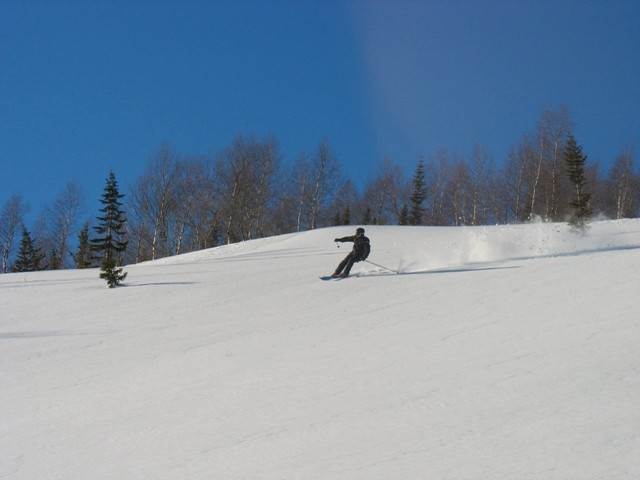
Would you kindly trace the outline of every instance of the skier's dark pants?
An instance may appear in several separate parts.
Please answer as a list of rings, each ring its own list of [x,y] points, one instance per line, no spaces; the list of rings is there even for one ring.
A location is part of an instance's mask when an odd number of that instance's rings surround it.
[[[344,258],[338,266],[335,272],[336,274],[340,274],[342,271],[345,275],[349,275],[351,269],[353,265],[358,259],[357,255],[351,252]]]

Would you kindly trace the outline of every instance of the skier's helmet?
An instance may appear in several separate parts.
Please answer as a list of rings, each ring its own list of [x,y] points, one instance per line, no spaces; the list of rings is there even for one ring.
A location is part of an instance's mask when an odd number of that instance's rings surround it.
[[[364,228],[360,227],[358,229],[357,227],[356,234],[360,234],[364,235],[365,232]]]

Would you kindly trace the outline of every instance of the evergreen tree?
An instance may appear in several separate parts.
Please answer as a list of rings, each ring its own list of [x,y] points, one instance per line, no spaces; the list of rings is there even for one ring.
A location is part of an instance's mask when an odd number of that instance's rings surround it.
[[[13,272],[30,272],[44,269],[41,264],[42,261],[45,257],[40,248],[35,246],[35,244],[31,237],[31,235],[24,225],[22,227],[22,237],[16,261],[11,270]]]
[[[114,173],[110,172],[101,201],[103,208],[99,210],[103,215],[97,217],[98,225],[93,228],[98,236],[91,240],[92,248],[95,253],[95,258],[99,259],[101,271],[100,277],[106,280],[110,288],[117,286],[126,278],[127,273],[116,265],[126,249],[128,242],[124,240],[126,219],[125,214],[121,209],[122,205],[121,199],[125,196],[119,193]]]
[[[573,194],[569,203],[572,211],[569,222],[572,228],[583,232],[588,225],[587,222],[592,213],[590,205],[591,194],[585,191],[586,179],[584,168],[587,157],[582,153],[582,149],[577,143],[573,135],[570,135],[564,153],[564,158],[569,179],[573,187]]]
[[[119,284],[123,282],[127,275],[127,272],[123,272],[122,268],[117,266],[116,261],[112,258],[104,257],[100,265],[100,272],[99,277],[107,282],[108,287],[111,288],[118,286]]]
[[[78,249],[75,254],[71,254],[77,269],[82,269],[93,267],[93,259],[91,246],[89,238],[89,226],[86,222],[78,236]]]
[[[404,204],[402,210],[401,210],[398,222],[399,225],[409,225],[409,215],[408,208],[407,204]]]
[[[411,207],[409,222],[412,225],[422,225],[423,203],[427,197],[427,190],[426,186],[424,160],[420,159],[416,169],[412,183],[413,189],[410,197]]]
[[[342,224],[341,214],[340,214],[339,210],[336,210],[333,220],[332,224],[334,225],[332,226],[338,226]]]
[[[373,224],[372,217],[371,207],[367,206],[362,220],[362,224],[365,225],[369,225]]]
[[[342,225],[350,225],[351,221],[350,218],[351,216],[349,204],[347,203],[343,212],[341,222]]]
[[[62,268],[62,261],[61,257],[55,247],[50,248],[49,261],[49,269],[52,270],[58,270]]]

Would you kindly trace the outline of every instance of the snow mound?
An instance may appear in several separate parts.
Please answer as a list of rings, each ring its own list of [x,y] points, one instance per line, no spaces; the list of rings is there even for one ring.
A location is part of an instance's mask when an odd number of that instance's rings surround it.
[[[124,288],[108,289],[95,270],[0,274],[0,478],[13,480],[124,479],[330,479],[334,480],[431,479],[601,479],[630,480],[640,478],[640,371],[637,278],[640,261],[640,220],[594,222],[584,237],[572,234],[565,225],[544,223],[480,227],[365,227],[372,244],[371,262],[356,263],[351,279],[323,282],[317,276],[330,273],[350,248],[332,239],[353,233],[354,227],[337,227],[256,240],[126,267],[129,274]]]

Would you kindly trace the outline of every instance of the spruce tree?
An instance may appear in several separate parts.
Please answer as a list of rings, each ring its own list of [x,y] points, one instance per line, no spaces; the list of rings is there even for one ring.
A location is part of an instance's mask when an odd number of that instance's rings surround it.
[[[347,203],[343,212],[341,220],[341,224],[344,225],[350,225],[351,223],[351,214],[349,204]]]
[[[337,226],[342,224],[340,211],[338,210],[337,209],[333,218],[333,223],[332,221],[333,226]]]
[[[409,216],[408,207],[406,203],[403,206],[402,210],[401,210],[398,222],[399,225],[409,225]]]
[[[567,142],[564,153],[564,158],[569,179],[573,187],[573,193],[569,203],[572,211],[569,220],[571,228],[583,232],[588,226],[588,220],[592,213],[590,205],[591,194],[585,191],[586,179],[584,168],[587,157],[582,153],[582,149],[577,143],[573,135],[570,135]]]
[[[31,272],[41,270],[45,268],[41,264],[45,256],[42,252],[40,247],[36,247],[30,233],[23,224],[22,229],[22,237],[16,261],[10,270],[13,272]]]
[[[426,186],[424,161],[421,158],[416,169],[412,183],[413,189],[410,197],[411,207],[409,222],[412,225],[422,225],[423,203],[427,197],[427,190]]]
[[[367,206],[361,222],[364,225],[370,225],[374,223],[372,217],[371,207]]]
[[[350,211],[349,206],[347,203],[342,211],[336,210],[335,214],[333,218],[333,226],[350,225]]]
[[[93,258],[91,246],[89,238],[89,227],[88,223],[85,223],[78,236],[78,249],[75,254],[71,254],[77,269],[83,269],[93,267]]]
[[[93,228],[98,236],[91,240],[92,248],[95,253],[95,257],[100,263],[100,278],[106,279],[109,289],[118,285],[126,278],[127,273],[117,266],[119,261],[127,246],[128,242],[124,240],[126,219],[125,215],[121,208],[123,204],[120,200],[125,196],[118,192],[117,182],[114,174],[110,171],[101,201],[103,208],[99,210],[103,215],[97,217],[98,225]]]
[[[50,248],[49,259],[49,267],[47,267],[51,270],[58,270],[62,268],[62,259],[60,255],[55,247]]]

